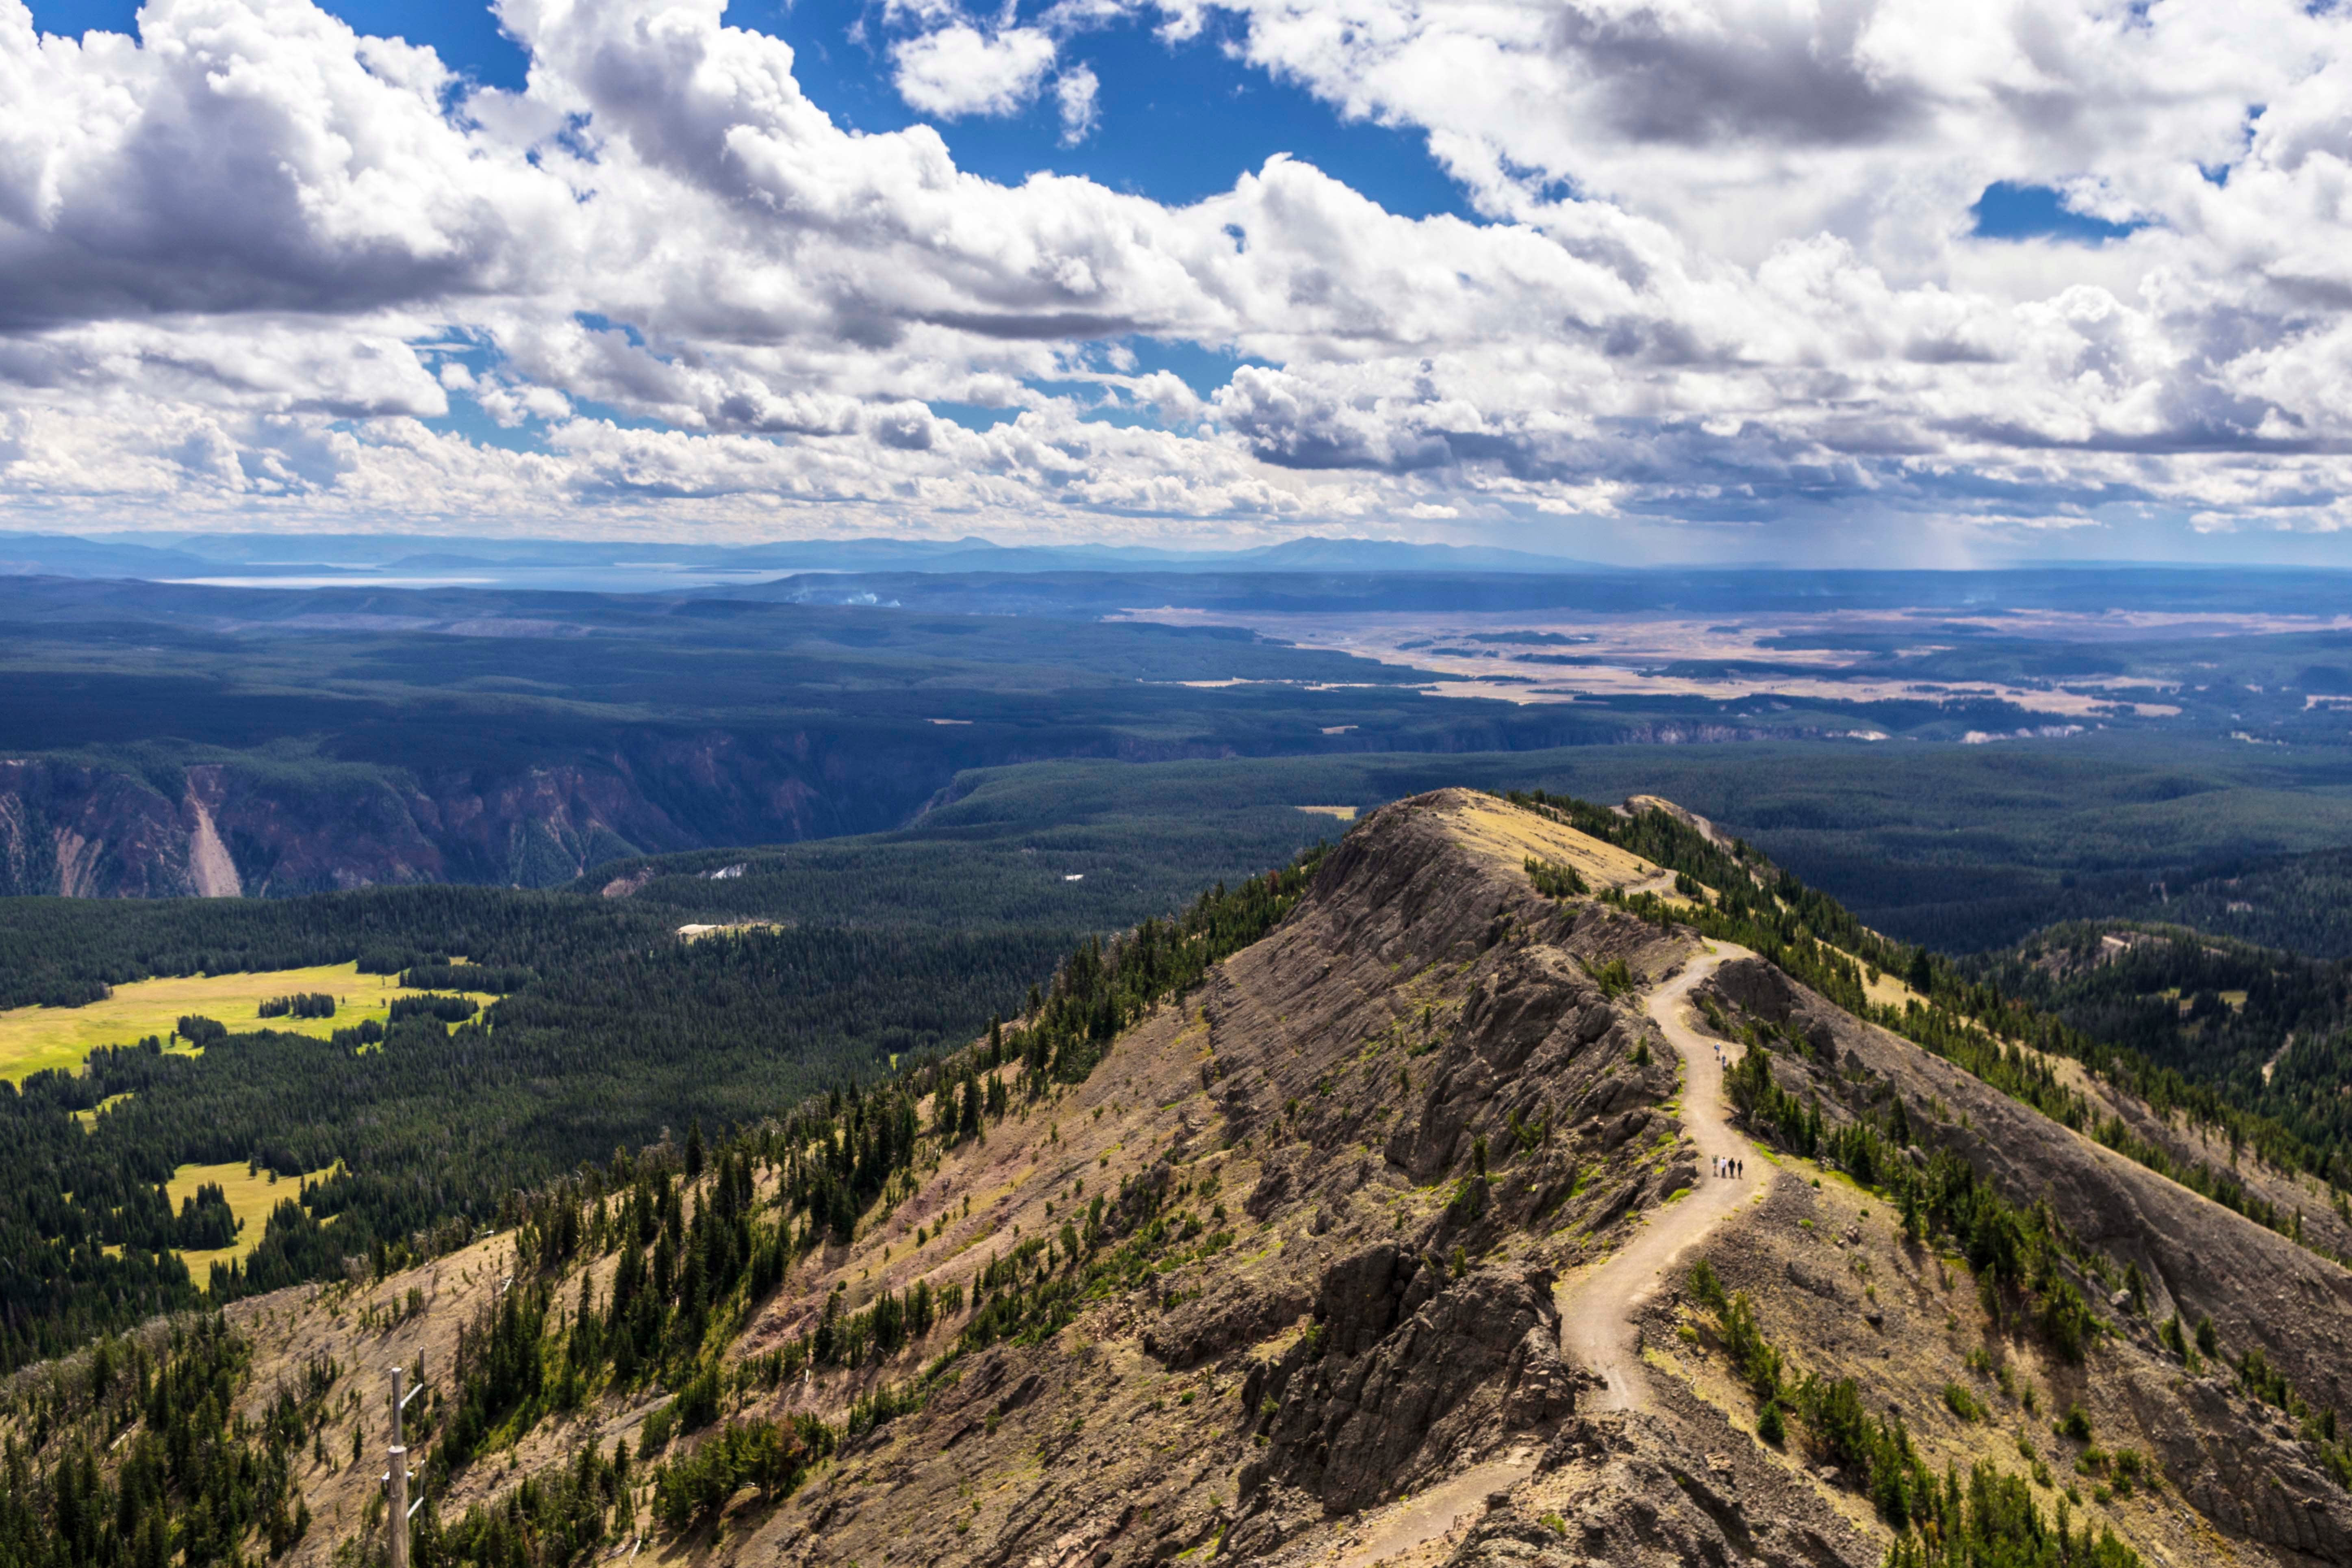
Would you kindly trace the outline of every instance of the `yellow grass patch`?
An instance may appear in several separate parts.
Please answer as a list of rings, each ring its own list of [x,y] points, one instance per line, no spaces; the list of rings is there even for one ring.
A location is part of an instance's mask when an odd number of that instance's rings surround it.
[[[116,985],[110,998],[71,1008],[28,1006],[0,1011],[0,1078],[15,1082],[46,1068],[78,1071],[91,1050],[101,1046],[134,1044],[147,1036],[169,1037],[182,1015],[198,1015],[215,1019],[235,1033],[264,1027],[321,1038],[369,1018],[384,1023],[394,998],[423,993],[395,985],[392,976],[360,974],[354,963],[280,971],[152,979]],[[258,1018],[260,1002],[283,995],[320,992],[338,997],[337,1016],[330,1019]],[[496,998],[471,994],[483,1005]]]
[[[71,1113],[86,1133],[94,1131],[98,1117],[132,1097],[129,1091],[103,1098],[96,1109],[75,1111]]]
[[[267,1168],[255,1172],[243,1161],[216,1164],[179,1166],[166,1185],[167,1197],[175,1215],[184,1200],[193,1198],[200,1185],[209,1183],[220,1185],[233,1215],[243,1226],[234,1245],[222,1248],[176,1252],[200,1288],[208,1282],[210,1265],[249,1258],[261,1242],[269,1213],[284,1199],[299,1199],[300,1181],[274,1176]],[[301,1181],[318,1181],[332,1173],[332,1167],[308,1173]]]
[[[1532,813],[1482,796],[1463,798],[1463,803],[1450,813],[1460,841],[1519,868],[1529,857],[1575,868],[1591,886],[1622,888],[1657,877],[1659,868],[1630,852]]]
[[[1912,999],[1926,1002],[1899,979],[1882,972],[1874,980],[1868,978],[1868,970],[1864,966],[1865,994],[1872,1005],[1903,1009]],[[1857,965],[1861,965],[1863,961],[1856,959]]]
[[[1307,805],[1295,807],[1305,813],[1326,816],[1341,822],[1352,822],[1358,816],[1359,809],[1353,805]]]

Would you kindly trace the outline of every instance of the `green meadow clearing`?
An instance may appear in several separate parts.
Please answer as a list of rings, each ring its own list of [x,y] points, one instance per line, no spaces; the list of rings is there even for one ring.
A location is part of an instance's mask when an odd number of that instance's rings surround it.
[[[165,1189],[174,1210],[206,1183],[217,1184],[240,1226],[236,1242],[226,1248],[176,1251],[200,1289],[210,1277],[211,1265],[247,1258],[257,1248],[264,1236],[268,1215],[279,1201],[299,1196],[302,1181],[318,1181],[331,1173],[332,1167],[310,1173],[299,1180],[278,1177],[266,1168],[256,1170],[241,1160],[217,1164],[185,1164],[177,1168]]]
[[[92,1048],[133,1043],[151,1035],[168,1038],[182,1016],[197,1015],[215,1019],[235,1033],[263,1027],[321,1038],[369,1018],[383,1022],[395,997],[423,994],[396,984],[393,975],[361,974],[355,963],[276,971],[159,978],[118,984],[105,1000],[68,1008],[28,1006],[0,1011],[0,1079],[19,1083],[29,1074],[49,1068],[78,1071]],[[337,1014],[331,1018],[259,1017],[258,1007],[265,1000],[300,993],[325,993],[338,997]],[[496,998],[478,994],[474,999],[484,1005]]]

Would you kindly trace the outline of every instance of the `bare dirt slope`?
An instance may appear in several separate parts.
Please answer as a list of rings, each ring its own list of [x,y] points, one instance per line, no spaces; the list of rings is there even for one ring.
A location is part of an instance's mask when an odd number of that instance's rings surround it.
[[[1183,1562],[1516,1564],[1759,1563],[1780,1568],[1879,1568],[1894,1534],[1867,1482],[1796,1423],[1780,1444],[1758,1438],[1759,1406],[1685,1279],[1698,1255],[1748,1300],[1791,1378],[1854,1379],[1865,1411],[1898,1419],[1936,1472],[1983,1462],[2026,1481],[2037,1509],[2115,1531],[2151,1564],[2347,1563],[2352,1504],[2304,1433],[2207,1357],[2194,1373],[2155,1337],[2163,1310],[2212,1314],[2227,1354],[2264,1346],[2317,1411],[2352,1377],[2352,1284],[2338,1268],[2111,1154],[1906,1042],[1838,1014],[1768,967],[1587,898],[1539,897],[1522,865],[1530,857],[1577,866],[1596,887],[1654,884],[1659,868],[1488,797],[1452,790],[1390,805],[1351,830],[1284,925],[1122,1034],[1093,1075],[923,1158],[916,1189],[860,1221],[855,1242],[803,1256],[727,1352],[732,1361],[796,1342],[836,1293],[848,1310],[919,1281],[966,1289],[965,1307],[880,1365],[824,1366],[774,1388],[730,1385],[721,1422],[807,1411],[835,1421],[877,1386],[928,1388],[922,1405],[851,1441],[786,1499],[741,1489],[709,1525],[667,1536],[634,1493],[623,1550],[666,1563],[1099,1565]],[[2061,1356],[1943,1240],[1906,1237],[1885,1200],[1832,1168],[1765,1149],[1725,1110],[1714,1038],[1684,1000],[1714,1006],[1731,1036],[1769,1029],[1774,1073],[1833,1126],[1906,1097],[1922,1148],[1958,1154],[2020,1205],[2043,1200],[2082,1245],[2143,1271],[2153,1307],[2095,1302],[2108,1326],[2079,1363]],[[240,1304],[265,1361],[256,1390],[312,1353],[364,1370],[417,1357],[443,1397],[456,1325],[496,1299],[512,1258],[498,1237],[383,1282]],[[1100,1198],[1136,1267],[1113,1281],[1047,1250],[1015,1270],[1024,1280],[1095,1279],[1066,1328],[957,1350],[984,1271]],[[637,1429],[652,1399],[593,1393],[576,1414],[542,1422],[456,1477],[446,1506],[503,1494],[593,1435],[604,1447]],[[301,1476],[314,1515],[350,1531],[374,1470],[332,1453]],[[2095,1439],[2056,1436],[2052,1417],[2079,1403]],[[1747,1184],[1710,1181],[1713,1153],[1748,1159]],[[289,1557],[325,1563],[339,1535],[318,1529]],[[2117,1486],[2121,1447],[2146,1459],[2137,1486]],[[586,1265],[600,1292],[615,1263]]]
[[[2231,1364],[2257,1351],[2316,1415],[2352,1404],[2352,1272],[2074,1131],[1885,1030],[1861,1024],[1761,962],[1726,965],[1707,986],[1732,1017],[1780,1023],[1809,1038],[1811,1056],[1776,1051],[1775,1069],[1786,1086],[1815,1096],[1831,1123],[1905,1101],[1921,1150],[1953,1152],[2014,1204],[2043,1205],[2069,1235],[2111,1266],[2093,1305],[2107,1330],[2079,1366],[1968,1310],[1965,1264],[1897,1241],[1886,1205],[1863,1200],[1835,1176],[1793,1208],[1769,1204],[1743,1232],[1736,1278],[1754,1282],[1766,1310],[1866,1362],[1877,1352],[1885,1385],[1927,1404],[1936,1389],[1910,1369],[1947,1364],[1924,1347],[1980,1352],[2019,1386],[2040,1387],[2050,1409],[2080,1403],[2091,1417],[2095,1441],[2051,1444],[2044,1422],[2022,1421],[2070,1467],[2086,1447],[2146,1454],[2169,1485],[2163,1496],[2119,1502],[2118,1528],[2185,1506],[2238,1550],[2267,1548],[2282,1561],[2352,1562],[2352,1498],[2328,1475],[2301,1421],[2244,1391]],[[2190,1366],[2160,1342],[2160,1325],[2177,1314],[2184,1326],[2210,1317],[2220,1349]],[[1993,1410],[2014,1420],[2029,1415],[2014,1398],[1996,1397]],[[1866,1303],[1856,1295],[1874,1279],[1889,1286]],[[2138,1303],[2125,1289],[2135,1268],[2142,1286]],[[1968,1423],[1934,1416],[1960,1438]],[[1964,1385],[1985,1391],[1985,1378],[1962,1375]],[[1855,1321],[1865,1305],[1882,1321]]]

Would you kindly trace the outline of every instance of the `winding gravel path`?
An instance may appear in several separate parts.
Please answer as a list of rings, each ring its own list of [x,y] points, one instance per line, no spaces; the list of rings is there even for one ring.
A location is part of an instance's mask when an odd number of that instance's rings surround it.
[[[1636,1310],[1709,1234],[1742,1204],[1763,1194],[1773,1178],[1774,1166],[1728,1124],[1723,1068],[1717,1064],[1717,1042],[1696,1033],[1685,1021],[1690,990],[1725,962],[1750,955],[1732,944],[1717,942],[1650,994],[1646,1010],[1683,1060],[1680,1122],[1696,1145],[1700,1170],[1697,1187],[1676,1202],[1646,1212],[1633,1238],[1602,1263],[1563,1282],[1559,1292],[1563,1354],[1605,1378],[1607,1388],[1592,1397],[1588,1409],[1644,1409],[1649,1400],[1632,1319]],[[1738,1181],[1712,1175],[1712,1160],[1718,1156],[1747,1160],[1746,1175]],[[1727,1060],[1737,1060],[1738,1046],[1726,1046]]]
[[[1559,1291],[1564,1355],[1606,1378],[1606,1391],[1579,1404],[1585,1410],[1643,1409],[1648,1398],[1631,1320],[1633,1310],[1677,1264],[1742,1203],[1762,1194],[1774,1168],[1730,1127],[1715,1043],[1685,1025],[1689,991],[1725,961],[1748,955],[1745,949],[1717,942],[1650,995],[1646,1008],[1685,1065],[1680,1120],[1697,1147],[1702,1172],[1695,1190],[1671,1205],[1649,1212],[1631,1242],[1597,1267],[1561,1283]],[[1340,1568],[1368,1568],[1444,1541],[1453,1531],[1479,1514],[1489,1493],[1507,1489],[1532,1472],[1533,1450],[1523,1447],[1430,1487],[1412,1499],[1378,1510],[1362,1521],[1360,1532],[1334,1549]],[[1711,1176],[1711,1160],[1717,1155],[1750,1160],[1748,1176],[1737,1182]]]

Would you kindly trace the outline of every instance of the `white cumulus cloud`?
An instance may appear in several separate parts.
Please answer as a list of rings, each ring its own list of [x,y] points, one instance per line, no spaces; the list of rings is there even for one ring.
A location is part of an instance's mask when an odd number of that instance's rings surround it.
[[[1099,81],[1092,68],[1082,63],[1062,72],[1056,80],[1055,89],[1062,126],[1061,142],[1066,146],[1076,145],[1094,131],[1098,120]]]
[[[1034,100],[1057,54],[1054,39],[1036,28],[1014,27],[990,36],[961,21],[899,42],[892,47],[897,89],[908,105],[922,112],[950,119],[968,115],[1000,116],[1017,112]]]
[[[723,0],[499,0],[500,21],[531,55],[526,91],[467,90],[428,50],[363,37],[305,0],[149,0],[138,37],[41,37],[21,0],[0,0],[0,505],[38,527],[122,514],[269,526],[524,521],[828,532],[906,518],[1052,537],[1422,523],[1451,531],[1570,517],[1593,532],[1735,528],[1901,554],[1911,538],[2021,540],[2055,527],[2342,530],[2352,507],[2352,21],[2290,0],[2206,6],[1939,0],[1246,0],[1134,6],[1172,37],[1222,11],[1248,67],[1304,84],[1337,112],[1415,132],[1483,216],[1403,218],[1307,163],[1278,157],[1185,205],[1051,173],[1006,185],[961,169],[938,132],[853,132],[806,98],[784,40],[726,23]],[[1066,139],[1087,135],[1106,93],[1092,67],[1064,58],[1121,0],[980,26],[942,1],[886,7],[891,76],[912,107],[940,121],[1052,105]],[[2074,208],[2133,228],[2110,241],[1978,236],[1973,204],[1993,182],[2060,189]],[[1188,383],[1136,349],[1229,355],[1221,385]],[[467,406],[528,437],[491,447],[435,426]],[[933,416],[946,402],[1018,411],[985,433]]]

